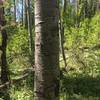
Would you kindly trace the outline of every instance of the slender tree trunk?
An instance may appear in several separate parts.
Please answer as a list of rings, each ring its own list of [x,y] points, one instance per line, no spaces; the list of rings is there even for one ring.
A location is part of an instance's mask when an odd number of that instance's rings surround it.
[[[67,67],[67,62],[66,62],[66,55],[65,55],[65,50],[64,50],[64,31],[65,31],[65,27],[64,26],[65,23],[64,23],[64,20],[65,20],[65,15],[66,15],[67,0],[64,0],[63,16],[61,20],[61,16],[60,13],[59,13],[59,16],[60,16],[60,48],[61,48],[61,53],[62,53],[62,56],[64,61],[64,64],[65,64],[65,69]],[[60,12],[60,11],[59,12]]]
[[[63,59],[65,66],[65,68],[67,68],[66,55],[65,56],[64,43],[64,26],[61,26],[60,33],[60,39],[61,51]]]
[[[2,50],[1,61],[1,82],[4,83],[8,81],[9,81],[9,76],[8,78],[9,73],[8,68],[6,57],[6,53],[7,43],[7,34],[5,29],[4,28],[1,32],[2,36],[2,47],[1,45]],[[3,21],[3,23],[4,23],[4,22]]]
[[[64,20],[64,16],[65,18],[67,4],[67,0],[64,0],[64,4],[63,15],[63,24],[61,30],[61,42],[62,54],[65,65],[66,68],[67,66],[66,57],[64,47],[64,38],[65,30],[64,23],[65,25]]]
[[[24,12],[24,21],[25,29],[28,29],[28,23],[27,18],[28,20],[27,15],[27,0],[25,0],[24,9],[25,7]]]
[[[2,50],[1,59],[1,83],[3,84],[9,81],[9,74],[7,62],[6,58],[6,54],[7,40],[7,33],[5,28],[1,28],[1,29],[2,43],[0,47],[1,52]],[[0,0],[0,6],[2,6],[0,9],[0,23],[1,27],[4,27],[6,25],[6,21],[4,15],[4,9],[3,5],[4,1],[2,0]],[[10,100],[10,98],[9,94],[7,90],[7,87],[6,87],[2,90],[4,91],[0,91],[0,98],[2,98],[4,100]]]
[[[2,29],[1,29],[2,43],[1,47],[0,45],[0,50],[2,51],[1,58],[1,82],[4,83],[8,81],[9,81],[9,76],[8,78],[9,75],[7,63],[6,57],[6,53],[7,41],[7,33],[5,28],[4,28]],[[5,26],[6,24],[6,22],[4,16],[4,7],[3,7],[1,8],[0,9],[0,24],[1,26]],[[1,0],[0,3],[1,6],[3,6],[3,1]],[[1,4],[1,2],[2,2],[2,3]]]
[[[33,52],[34,52],[33,40],[32,27],[32,22],[31,13],[30,4],[30,0],[25,1],[27,2],[27,15],[28,27],[29,41],[29,52],[31,57],[33,58],[34,54]]]
[[[16,23],[16,0],[14,0],[14,23]]]
[[[23,25],[23,18],[24,20],[23,15],[23,4],[24,4],[23,0],[22,1],[22,27]]]
[[[57,0],[36,0],[35,3],[35,31],[36,35],[35,40],[35,69],[34,92],[34,100],[59,100],[59,39],[58,18],[59,20],[58,15],[59,11],[58,10],[59,6],[58,8]]]

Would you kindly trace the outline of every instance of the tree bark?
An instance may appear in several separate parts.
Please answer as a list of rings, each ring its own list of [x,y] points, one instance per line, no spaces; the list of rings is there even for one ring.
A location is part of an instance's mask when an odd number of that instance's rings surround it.
[[[58,19],[59,12],[58,10],[59,8],[57,2],[57,0],[36,0],[35,3],[35,31],[36,35],[35,40],[35,72],[34,89],[34,100],[59,100],[59,73],[60,75],[59,66],[59,36],[58,21],[59,17]]]
[[[23,0],[22,1],[22,27],[23,25],[23,18],[24,20],[23,15],[23,4],[24,4]]]
[[[2,36],[2,44],[1,48],[2,48],[1,61],[1,82],[4,83],[8,81],[9,81],[9,76],[8,78],[9,73],[8,68],[6,57],[6,53],[7,43],[7,34],[5,29],[4,28],[1,32]],[[4,23],[4,22],[3,21],[3,23]]]
[[[33,52],[34,52],[33,40],[32,27],[32,22],[31,13],[30,4],[30,0],[26,0],[27,8],[27,18],[28,24],[28,28],[29,42],[29,52],[31,57],[33,58],[34,54]]]
[[[1,47],[0,45],[0,50],[2,51],[1,58],[1,82],[4,83],[8,81],[9,81],[9,74],[7,62],[6,58],[6,54],[7,40],[7,33],[5,28],[4,28],[2,29],[1,29],[2,43]],[[2,27],[6,25],[6,22],[4,16],[4,7],[0,8],[0,24]],[[4,6],[3,5],[3,1],[1,0],[0,3],[0,5]],[[1,4],[1,2],[2,2],[2,3]]]
[[[14,23],[16,23],[16,0],[12,1],[14,2]]]
[[[3,5],[4,1],[2,0],[0,0],[0,7],[1,5],[0,12],[0,21],[1,29],[2,43],[0,47],[1,52],[2,50],[1,59],[1,83],[3,84],[9,81],[9,74],[7,62],[6,58],[6,54],[7,40],[7,33],[5,28],[1,28],[4,27],[6,25],[6,21],[4,15],[4,9]],[[7,90],[7,87],[6,87],[2,90],[4,91],[0,91],[0,98],[2,98],[4,100],[10,100],[10,98],[9,94]]]
[[[28,29],[28,23],[27,18],[28,20],[27,15],[27,1],[25,0],[24,7],[25,8],[24,11],[24,23],[25,29]]]
[[[65,25],[64,27],[65,21],[64,23],[65,17],[64,19],[66,12],[67,2],[68,1],[64,0],[64,4],[63,13],[63,21],[61,27],[61,45],[62,51],[61,49],[62,53],[63,59],[64,60],[65,68],[67,67],[66,57],[64,47],[64,39],[65,29]]]

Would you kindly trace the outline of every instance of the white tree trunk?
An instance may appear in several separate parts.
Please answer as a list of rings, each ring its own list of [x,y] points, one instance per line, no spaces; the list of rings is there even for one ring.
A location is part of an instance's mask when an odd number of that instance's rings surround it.
[[[35,75],[34,92],[34,100],[59,100],[59,40],[58,17],[58,7],[57,0],[36,0],[35,3],[35,34],[36,32],[35,41]]]

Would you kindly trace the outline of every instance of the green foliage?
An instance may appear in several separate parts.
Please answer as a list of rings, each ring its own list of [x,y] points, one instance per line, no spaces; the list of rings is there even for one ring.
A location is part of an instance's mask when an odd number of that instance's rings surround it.
[[[65,42],[66,40],[65,45],[66,48],[70,48],[74,45],[83,46],[88,45],[92,45],[96,44],[100,42],[99,35],[100,28],[99,30],[100,24],[100,14],[96,14],[92,19],[86,19],[80,23],[80,27],[73,27],[73,26],[69,28],[66,28],[65,31]]]
[[[13,85],[9,91],[10,93],[11,100],[33,100],[33,83],[32,85],[33,79],[33,75],[30,75],[27,79],[16,83],[17,84]]]
[[[68,99],[61,99],[64,100],[89,100],[87,99],[91,97],[93,100],[99,100],[100,98],[99,99],[100,95],[100,84],[99,86],[100,82],[100,77],[96,77],[94,78],[87,76],[83,76],[83,78],[81,74],[76,77],[70,76],[69,76],[65,74],[62,79],[61,82],[61,90],[62,98],[66,98],[65,97]],[[97,99],[94,98],[98,97],[97,98]]]
[[[60,100],[100,100],[100,12],[96,10],[93,6],[93,2],[96,0],[86,0],[88,1],[86,5],[85,4],[85,0],[76,0],[79,1],[78,9],[75,8],[72,4],[67,2],[66,9],[64,13],[63,10],[63,2],[60,0],[61,16],[61,20],[64,27],[64,46],[67,65],[67,66],[62,73],[60,85]],[[12,7],[13,1],[11,0],[12,1],[7,0],[5,3],[5,16],[7,21],[7,25],[6,26],[1,28],[6,28],[8,34],[7,55],[7,59],[10,72],[10,75],[11,79],[15,79],[19,77],[20,76],[20,72],[27,68],[31,67],[31,64],[29,52],[29,38],[27,30],[23,27],[22,27],[18,21],[15,25],[11,25],[11,21],[14,17],[13,12],[12,14],[10,10]],[[12,86],[8,92],[9,92],[11,99],[12,100],[33,100],[33,75],[29,75],[25,80],[18,82]],[[64,66],[64,62],[62,57],[60,53],[60,62],[61,70],[62,70]],[[2,39],[1,34],[0,36],[0,45],[2,41]],[[31,10],[35,9],[34,8],[32,4],[31,6]],[[17,5],[18,3],[22,3],[18,0],[17,1]],[[88,12],[85,16],[84,12]],[[33,5],[34,2],[31,1]],[[32,35],[35,37],[35,34]],[[34,12],[32,12],[33,14],[34,16]],[[2,53],[0,50],[0,54]],[[2,99],[0,98],[0,100],[4,100]],[[34,29],[33,32],[34,34]]]
[[[78,27],[71,25],[65,27],[65,32],[64,45],[66,58],[67,66],[65,69],[63,73],[63,77],[61,79],[61,100],[99,100],[100,98],[100,88],[99,83],[100,85],[100,60],[99,55],[100,57],[100,23],[100,13],[96,13],[91,19],[86,18],[80,22],[79,27]],[[64,66],[64,62],[61,60],[60,65],[63,71],[62,65],[63,66]],[[66,71],[67,68],[67,73]],[[59,58],[61,59],[63,58]],[[69,25],[69,22],[68,23]]]
[[[71,74],[77,73],[81,73],[95,76],[98,75],[99,75],[100,64],[99,62],[100,46],[99,48],[100,42],[99,34],[100,28],[100,14],[98,13],[91,19],[87,19],[87,17],[84,21],[80,22],[80,27],[76,27],[70,26],[72,27],[65,28],[65,32],[64,45],[66,56],[67,66],[68,64],[67,68]],[[61,66],[63,66],[63,64],[61,61]]]
[[[22,27],[18,26],[16,29],[9,32],[9,30],[8,31],[9,33],[7,34],[9,34],[8,39],[7,55],[9,65],[12,71],[13,68],[13,70],[17,70],[17,68],[20,69],[18,68],[22,69],[27,67],[30,66],[29,59],[29,48],[28,43],[29,45],[28,41],[29,39],[28,38],[28,34],[26,30]]]
[[[26,30],[24,29],[22,28],[24,27],[20,28],[18,27],[16,31],[12,33],[9,33],[13,36],[9,36],[9,41],[8,48],[8,52],[11,51],[15,53],[26,53],[24,52],[28,53],[28,34]]]

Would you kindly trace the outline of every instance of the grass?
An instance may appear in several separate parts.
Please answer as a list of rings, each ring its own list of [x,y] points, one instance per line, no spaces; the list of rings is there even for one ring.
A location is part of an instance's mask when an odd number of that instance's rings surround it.
[[[89,76],[85,76],[79,75],[76,77],[66,75],[68,74],[63,74],[65,75],[62,78],[61,83],[60,96],[60,100],[100,100],[100,78],[99,76],[94,78]],[[8,91],[10,94],[10,100],[33,100],[33,77],[31,74],[26,80],[22,80],[22,81],[15,83],[17,84],[12,85],[9,91]],[[2,99],[0,98],[0,100],[4,100]]]

